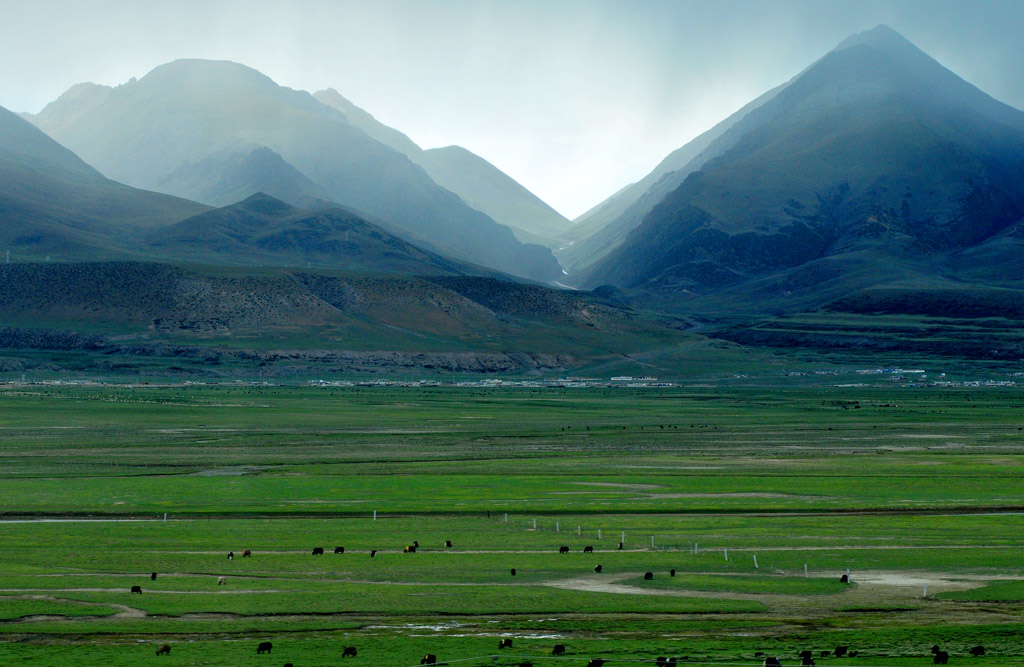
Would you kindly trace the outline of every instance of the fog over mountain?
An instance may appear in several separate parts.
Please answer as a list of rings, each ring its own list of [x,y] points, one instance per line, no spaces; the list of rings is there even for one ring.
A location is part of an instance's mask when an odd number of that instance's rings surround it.
[[[508,230],[435,183],[424,170],[401,153],[367,135],[340,112],[317,101],[311,94],[282,87],[253,69],[230,62],[182,60],[159,67],[141,79],[114,88],[89,84],[76,85],[32,119],[38,126],[109,177],[139,187],[220,204],[260,190],[306,207],[324,199],[366,212],[408,240],[472,262],[530,279],[550,280],[561,272],[547,248],[521,243]]]
[[[470,206],[485,213],[501,224],[508,225],[522,242],[533,242],[555,247],[559,245],[555,238],[572,227],[570,222],[521,185],[482,158],[461,147],[451,146],[424,151],[404,134],[380,123],[369,113],[355,106],[334,89],[326,89],[313,94],[316,99],[342,112],[349,121],[370,136],[404,154],[426,171],[435,182],[458,195]]]
[[[953,71],[1001,101],[1024,109],[1024,48],[1019,37],[1024,7],[1018,0],[727,0],[650,0],[639,4],[614,0],[563,0],[557,3],[384,0],[370,3],[347,0],[233,0],[127,4],[113,0],[0,2],[0,105],[16,111],[37,112],[76,82],[89,81],[114,86],[179,58],[241,61],[290,88],[313,91],[332,86],[386,125],[399,129],[424,148],[460,145],[487,159],[565,216],[573,219],[649,172],[670,152],[700,135],[762,93],[785,82],[848,35],[887,23]]]
[[[606,283],[658,293],[693,294],[729,291],[768,308],[802,294],[812,301],[858,288],[914,276],[955,276],[950,259],[1008,230],[1024,216],[1024,113],[995,100],[941,66],[891,29],[883,26],[851,37],[720,135],[716,141],[727,144],[650,210],[621,246],[593,266],[584,282],[591,287]]]
[[[80,260],[124,256],[134,251],[131,240],[135,235],[204,211],[208,207],[174,197],[135,189],[109,180],[27,121],[0,106],[0,247],[9,252],[15,261],[42,260],[49,256],[56,260]]]

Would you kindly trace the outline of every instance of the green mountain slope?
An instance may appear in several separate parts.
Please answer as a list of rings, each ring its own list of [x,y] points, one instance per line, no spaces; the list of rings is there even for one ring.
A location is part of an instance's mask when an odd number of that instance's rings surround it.
[[[334,208],[312,211],[298,209],[268,195],[258,193],[236,204],[204,213],[150,233],[146,239],[148,249],[158,257],[221,265],[247,265],[308,266],[377,273],[412,274],[478,275],[482,270],[421,249],[401,239],[349,210]]]

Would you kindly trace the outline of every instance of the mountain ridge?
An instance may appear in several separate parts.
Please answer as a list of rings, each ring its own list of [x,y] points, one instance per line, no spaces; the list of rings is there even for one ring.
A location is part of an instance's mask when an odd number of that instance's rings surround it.
[[[980,243],[1020,220],[1024,212],[1024,114],[992,99],[940,65],[884,26],[844,42],[742,119],[744,132],[729,149],[703,165],[652,209],[621,246],[597,263],[583,285],[610,284],[669,295],[686,291],[710,293],[830,257],[877,248],[876,262],[904,262],[913,257],[958,252]]]
[[[148,190],[166,187],[178,196],[202,196],[205,178],[211,167],[202,161],[217,155],[245,156],[265,146],[328,195],[330,201],[364,212],[386,222],[390,230],[417,244],[427,244],[443,253],[530,279],[549,280],[562,274],[550,251],[535,245],[520,243],[508,228],[497,223],[433,181],[425,171],[400,152],[371,138],[347,120],[344,114],[321,103],[308,93],[283,87],[252,68],[227,61],[181,60],[157,67],[141,79],[113,88],[78,85],[43,109],[33,121],[105,175]],[[316,192],[301,194],[323,199]]]

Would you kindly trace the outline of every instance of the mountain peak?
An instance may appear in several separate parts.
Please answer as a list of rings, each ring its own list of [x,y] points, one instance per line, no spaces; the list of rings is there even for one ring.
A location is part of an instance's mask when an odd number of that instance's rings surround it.
[[[887,53],[904,55],[912,53],[916,54],[923,53],[910,41],[901,34],[887,25],[881,24],[872,29],[851,35],[842,41],[833,51],[838,51],[856,46],[866,45]]]
[[[257,213],[262,215],[279,216],[289,214],[297,209],[283,201],[263,192],[257,192],[234,205],[226,208],[240,208],[252,213]]]
[[[188,59],[179,59],[155,68],[142,78],[143,82],[151,83],[168,81],[179,82],[183,81],[192,84],[225,84],[231,82],[243,82],[258,86],[273,86],[276,90],[277,86],[269,77],[254,69],[232,61],[222,60]]]

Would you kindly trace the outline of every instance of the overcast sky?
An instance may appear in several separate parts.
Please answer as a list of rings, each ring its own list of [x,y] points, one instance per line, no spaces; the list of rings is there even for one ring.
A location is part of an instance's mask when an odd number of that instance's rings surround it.
[[[847,36],[886,22],[953,71],[1003,102],[1024,109],[1024,0],[780,0],[647,0],[367,1],[207,0],[0,0],[0,107],[35,113],[73,84],[84,81],[113,85],[144,75],[157,65],[179,58],[228,59],[254,67],[284,86],[313,91],[331,86],[388,125],[400,129],[425,148],[457,144],[482,155],[571,219],[646,173],[666,155],[768,89],[788,80]]]

